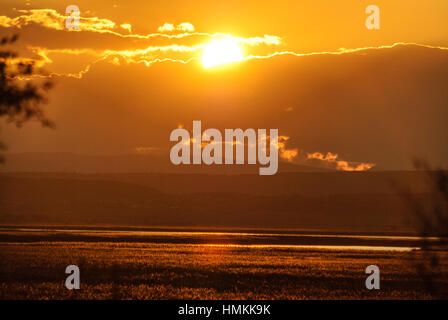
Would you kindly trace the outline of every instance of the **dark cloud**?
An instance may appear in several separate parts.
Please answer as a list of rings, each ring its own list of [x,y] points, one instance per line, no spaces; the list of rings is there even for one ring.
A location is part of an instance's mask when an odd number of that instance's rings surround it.
[[[58,123],[59,130],[48,132],[30,126],[19,131],[6,126],[3,132],[13,151],[59,151],[109,153],[129,152],[137,146],[169,148],[169,133],[181,123],[188,128],[194,120],[202,120],[204,128],[278,128],[281,135],[290,136],[286,146],[309,152],[334,153],[346,161],[375,163],[378,169],[409,169],[413,157],[422,156],[436,164],[448,164],[448,154],[446,150],[448,113],[446,106],[448,99],[448,51],[407,45],[386,49],[375,49],[340,55],[282,56],[259,60],[252,60],[218,70],[204,70],[198,62],[183,64],[168,62],[156,64],[148,68],[142,65],[129,65],[115,66],[108,63],[95,64],[82,80],[61,79],[53,95],[48,115]],[[292,111],[284,113],[286,107],[293,107]]]

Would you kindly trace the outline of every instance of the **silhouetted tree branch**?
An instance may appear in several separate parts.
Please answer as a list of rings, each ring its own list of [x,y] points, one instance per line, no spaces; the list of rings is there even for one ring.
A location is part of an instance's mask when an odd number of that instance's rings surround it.
[[[13,123],[19,127],[25,122],[32,119],[38,120],[44,127],[54,127],[54,123],[45,116],[41,106],[47,102],[46,94],[48,90],[52,88],[52,82],[47,79],[40,81],[31,81],[29,77],[36,74],[35,61],[28,59],[21,59],[16,52],[1,47],[15,43],[18,39],[18,34],[11,37],[4,37],[0,39],[0,118],[6,117],[7,121]],[[5,145],[0,142],[0,152],[5,151]],[[0,153],[0,163],[4,160]]]
[[[438,299],[448,299],[448,288],[447,284],[448,280],[447,252],[448,244],[448,172],[444,170],[433,170],[425,161],[419,160],[414,161],[415,168],[427,174],[427,195],[422,197],[417,195],[412,195],[408,191],[406,199],[410,205],[416,219],[418,231],[422,239],[422,247],[421,256],[416,266],[418,272],[431,296]]]

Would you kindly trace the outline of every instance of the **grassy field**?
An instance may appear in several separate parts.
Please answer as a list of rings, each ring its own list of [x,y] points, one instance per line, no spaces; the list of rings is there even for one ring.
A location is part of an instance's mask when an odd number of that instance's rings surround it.
[[[265,244],[240,243],[242,239],[250,235],[238,235],[239,241],[229,241],[233,236],[214,234],[202,234],[201,239],[215,237],[214,244],[185,241],[164,241],[182,238],[182,233],[166,236],[155,234],[145,240],[141,235],[128,238],[119,234],[109,235],[97,232],[97,239],[91,235],[63,237],[63,232],[46,232],[37,239],[31,232],[2,232],[0,244],[0,299],[7,299],[418,299],[432,298],[427,291],[422,277],[417,271],[416,265],[426,259],[420,250],[401,251],[381,250],[361,250],[299,246],[295,244],[271,245],[265,235]],[[65,286],[65,267],[71,264],[79,265],[81,272],[81,290],[67,290]],[[379,265],[381,272],[381,290],[367,290],[365,286],[365,268],[372,264]],[[442,268],[447,268],[447,254],[441,251]],[[448,283],[446,278],[438,278],[438,284],[446,287]],[[217,244],[219,237],[228,245]]]

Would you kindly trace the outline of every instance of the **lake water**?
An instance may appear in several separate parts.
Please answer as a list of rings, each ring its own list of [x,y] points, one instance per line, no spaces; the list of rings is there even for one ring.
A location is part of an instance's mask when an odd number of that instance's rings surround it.
[[[114,242],[184,244],[204,246],[219,246],[249,248],[277,248],[299,250],[303,249],[326,250],[349,250],[392,251],[403,252],[417,250],[421,247],[422,239],[414,236],[386,235],[324,234],[277,232],[220,232],[169,230],[165,231],[155,231],[149,230],[145,231],[96,229],[66,228],[22,227],[18,228],[10,227],[0,227],[0,240],[4,242],[31,242],[54,241],[99,242]],[[439,238],[429,238],[428,241],[435,241]]]

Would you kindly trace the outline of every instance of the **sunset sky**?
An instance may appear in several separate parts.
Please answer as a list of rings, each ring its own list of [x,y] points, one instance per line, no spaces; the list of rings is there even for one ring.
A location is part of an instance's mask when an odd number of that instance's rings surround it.
[[[24,57],[34,59],[42,71],[41,77],[51,77],[55,83],[46,108],[48,117],[56,122],[57,129],[42,128],[38,123],[29,123],[19,129],[2,121],[0,137],[8,146],[8,152],[66,152],[103,155],[148,152],[167,152],[170,146],[169,133],[179,126],[191,128],[193,120],[201,120],[205,128],[278,128],[283,143],[280,147],[282,160],[298,164],[314,165],[342,170],[391,169],[409,169],[413,157],[422,157],[435,165],[448,165],[448,117],[448,0],[323,1],[168,1],[78,1],[67,3],[56,1],[19,1],[3,0],[0,4],[0,36],[19,33],[21,40],[13,47]],[[365,7],[375,3],[380,9],[380,30],[367,30]],[[67,30],[65,9],[71,3],[80,8],[80,30]],[[238,62],[212,67],[230,57]]]

